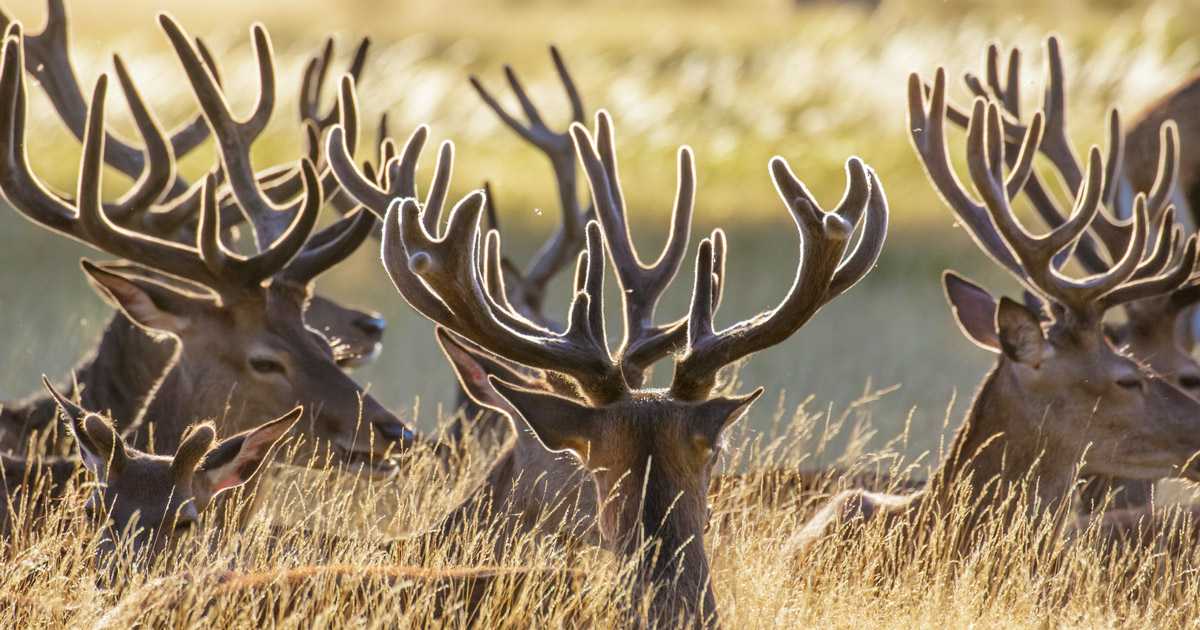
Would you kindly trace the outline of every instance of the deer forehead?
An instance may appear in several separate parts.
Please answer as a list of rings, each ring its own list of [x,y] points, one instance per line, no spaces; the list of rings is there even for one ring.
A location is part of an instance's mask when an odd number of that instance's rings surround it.
[[[195,508],[190,506],[193,496],[191,486],[179,486],[171,470],[171,458],[153,455],[137,454],[130,457],[120,475],[111,477],[100,492],[104,495],[106,504],[122,513],[131,514],[135,511],[140,511],[143,524],[152,525],[162,521],[165,517],[180,513],[180,508],[194,516]]]

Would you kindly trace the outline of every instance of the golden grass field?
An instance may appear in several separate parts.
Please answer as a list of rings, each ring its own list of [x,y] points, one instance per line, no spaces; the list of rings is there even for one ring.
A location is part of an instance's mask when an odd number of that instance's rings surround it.
[[[880,264],[861,284],[829,305],[792,339],[751,359],[738,373],[746,391],[761,384],[768,393],[734,431],[722,468],[729,471],[832,464],[891,468],[922,479],[935,464],[993,358],[961,337],[942,298],[939,273],[951,267],[1003,293],[1016,287],[974,247],[933,192],[907,140],[904,89],[909,72],[981,70],[983,46],[990,40],[1023,47],[1031,110],[1046,33],[1057,32],[1065,39],[1073,138],[1078,142],[1103,142],[1104,112],[1113,103],[1131,113],[1200,68],[1200,14],[1192,0],[1023,2],[885,0],[873,14],[851,7],[794,8],[779,0],[715,0],[659,3],[520,0],[417,2],[193,2],[74,2],[72,51],[81,81],[88,86],[120,50],[152,107],[169,126],[191,116],[196,107],[153,14],[166,8],[214,47],[236,110],[247,111],[253,101],[253,66],[246,30],[257,19],[270,29],[279,65],[280,105],[254,155],[261,168],[295,159],[300,148],[293,104],[301,65],[334,32],[342,60],[363,33],[375,42],[358,91],[366,122],[387,110],[396,137],[428,122],[432,140],[452,139],[457,148],[452,198],[492,180],[512,257],[523,261],[553,228],[556,208],[546,161],[495,120],[465,81],[472,72],[505,97],[501,64],[512,63],[552,120],[564,121],[566,109],[545,48],[554,42],[563,52],[589,109],[606,107],[614,116],[625,189],[639,246],[659,248],[674,193],[675,149],[685,143],[696,149],[699,187],[693,243],[718,225],[730,234],[729,282],[719,320],[730,323],[772,307],[785,292],[795,265],[795,235],[765,172],[768,158],[780,154],[828,207],[842,194],[844,159],[857,154],[878,171],[889,196],[892,226]],[[424,554],[403,545],[380,551],[379,540],[421,531],[439,520],[486,468],[489,453],[478,452],[448,479],[421,455],[400,479],[375,485],[307,469],[272,470],[268,505],[240,539],[218,541],[214,557],[187,550],[167,565],[125,574],[110,588],[98,587],[81,506],[68,500],[47,529],[9,543],[0,563],[0,627],[168,627],[438,627],[424,599],[397,613],[397,594],[376,583],[360,593],[332,580],[303,592],[271,594],[261,601],[231,598],[207,606],[219,570],[267,570],[323,562],[383,565],[421,560],[436,567],[473,562],[490,532],[464,532],[462,554]],[[1194,627],[1200,611],[1196,558],[1104,557],[1086,542],[1068,546],[1020,527],[991,536],[970,558],[948,558],[932,544],[896,568],[887,531],[876,531],[854,547],[832,545],[799,569],[779,559],[781,548],[812,505],[741,509],[737,491],[716,499],[716,523],[707,536],[719,609],[729,628],[1109,628]],[[98,255],[3,210],[0,222],[0,395],[16,399],[38,390],[41,373],[60,378],[93,343],[109,311],[88,287],[76,261]],[[453,377],[433,340],[432,325],[403,304],[379,264],[377,244],[373,242],[319,282],[321,292],[381,311],[390,319],[382,357],[354,375],[377,397],[431,434],[452,409]],[[567,551],[545,541],[523,540],[504,559],[510,566],[569,567],[591,570],[581,596],[552,601],[544,584],[525,585],[519,605],[488,607],[484,627],[619,627],[621,565],[597,550]],[[79,152],[43,99],[32,100],[30,152],[39,176],[70,191]],[[360,535],[360,543],[329,550],[298,534],[285,549],[265,547],[256,532],[273,524],[301,523],[312,534]],[[37,31],[44,8],[39,0],[4,1],[4,8]],[[659,312],[681,313],[690,289],[681,278]],[[182,167],[193,176],[208,168],[213,153],[204,147]],[[118,98],[110,98],[113,124],[133,137]],[[263,621],[261,611],[276,612],[269,597],[287,599],[294,609]],[[564,279],[551,308],[566,308]],[[113,175],[107,182],[114,195],[128,183]]]

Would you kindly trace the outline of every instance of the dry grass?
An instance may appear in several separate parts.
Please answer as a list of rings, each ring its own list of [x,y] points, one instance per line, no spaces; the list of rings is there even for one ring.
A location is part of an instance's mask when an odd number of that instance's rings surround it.
[[[752,360],[741,377],[771,391],[732,438],[723,466],[738,471],[831,464],[924,476],[991,358],[960,339],[941,297],[936,275],[951,266],[1002,290],[999,277],[956,229],[926,182],[904,133],[903,88],[909,70],[977,68],[983,42],[994,38],[1035,51],[1047,31],[1065,35],[1075,138],[1097,142],[1108,103],[1135,109],[1198,67],[1200,17],[1187,0],[1126,3],[1097,1],[990,3],[887,0],[876,14],[825,7],[797,12],[780,0],[658,3],[438,2],[151,2],[75,3],[75,56],[85,85],[110,66],[108,54],[120,49],[153,107],[168,124],[188,118],[194,107],[151,15],[163,6],[213,43],[241,112],[252,100],[246,25],[259,18],[271,29],[279,57],[282,104],[293,97],[300,66],[329,30],[338,31],[343,56],[353,35],[370,32],[377,44],[360,92],[369,117],[387,109],[399,135],[422,121],[459,144],[455,194],[492,179],[510,232],[505,243],[521,259],[551,229],[553,196],[545,161],[502,129],[466,86],[465,75],[475,71],[499,91],[501,62],[512,62],[553,115],[563,112],[544,46],[561,45],[590,107],[607,106],[615,115],[626,193],[637,214],[639,244],[659,244],[672,192],[675,146],[685,142],[696,148],[700,181],[696,233],[722,224],[732,235],[723,322],[750,315],[778,301],[794,268],[794,239],[763,170],[768,156],[783,154],[823,201],[841,195],[843,159],[857,153],[880,172],[891,201],[894,228],[879,267],[858,287],[823,310],[795,339]],[[79,502],[63,502],[46,526],[5,546],[0,573],[0,627],[126,627],[136,618],[146,627],[435,627],[428,597],[399,612],[401,589],[329,575],[299,592],[272,591],[290,606],[264,608],[234,594],[208,606],[223,571],[275,570],[315,563],[462,565],[492,546],[486,526],[460,534],[454,554],[442,546],[378,546],[385,537],[409,536],[437,522],[487,467],[482,454],[448,480],[419,457],[404,478],[373,485],[310,469],[273,470],[269,505],[240,538],[198,541],[167,563],[102,579]],[[1089,543],[1065,545],[1027,527],[995,532],[968,558],[950,558],[934,544],[897,564],[895,540],[878,529],[852,545],[831,543],[798,569],[780,558],[782,547],[813,504],[758,506],[735,487],[722,497],[707,541],[724,625],[735,628],[1187,627],[1200,612],[1193,557],[1173,559],[1146,554],[1106,560]],[[0,217],[1,392],[11,397],[34,391],[39,373],[61,376],[92,342],[108,310],[87,289],[74,260],[91,253],[5,212]],[[404,305],[381,271],[376,252],[365,251],[322,280],[325,292],[383,311],[391,321],[384,356],[359,375],[380,399],[434,430],[439,404],[451,401],[451,377],[425,322]],[[543,597],[545,584],[525,584],[515,607],[499,596],[482,610],[486,625],[514,627],[621,627],[620,566],[602,551],[567,552],[543,540],[521,540],[504,559],[504,565],[588,570],[580,600]],[[39,174],[69,190],[79,150],[36,98],[30,149]],[[281,109],[254,156],[261,166],[293,159],[300,145],[290,109]],[[19,17],[40,23],[41,1],[4,2]],[[268,528],[302,526],[280,546],[265,543]],[[853,404],[866,382],[900,389]],[[194,175],[211,162],[204,148],[183,167]],[[686,289],[675,288],[662,312],[679,312]],[[354,536],[355,544],[323,545],[326,536]],[[112,176],[110,191],[126,185]]]
[[[97,567],[93,534],[77,501],[67,501],[53,511],[46,526],[5,546],[6,569],[0,579],[0,627],[155,628],[464,627],[467,611],[454,605],[462,591],[421,588],[421,579],[383,580],[379,572],[390,566],[420,567],[434,574],[477,563],[491,550],[494,532],[481,523],[438,541],[416,538],[448,512],[480,473],[489,455],[473,452],[458,475],[447,479],[434,459],[416,454],[401,479],[373,484],[313,468],[276,468],[261,489],[272,499],[242,534],[215,535],[211,515],[188,543],[148,567],[119,563],[108,571]],[[791,533],[822,501],[820,494],[801,501],[763,501],[735,483],[713,499],[714,519],[706,540],[723,623],[734,628],[1034,627],[1049,628],[1184,628],[1200,613],[1200,586],[1194,573],[1194,554],[1179,559],[1149,552],[1107,557],[1089,534],[1071,543],[1026,522],[987,531],[969,556],[949,553],[962,507],[914,549],[896,537],[901,528],[868,527],[861,537],[828,540],[798,566],[782,555]],[[629,627],[623,612],[637,606],[620,587],[629,568],[598,549],[564,549],[552,540],[526,537],[512,541],[499,566],[582,571],[582,576],[551,571],[526,580],[503,580],[491,586],[472,618],[481,628]],[[832,434],[860,434],[871,427],[871,411],[881,393],[874,391],[832,420],[804,409],[775,414],[770,432],[736,429],[725,465],[761,469],[811,467]],[[930,454],[905,455],[903,435],[890,448],[867,454],[856,448],[829,460],[849,470],[923,476]],[[254,588],[236,588],[230,573],[277,572],[311,565],[330,566],[298,584],[267,579]]]

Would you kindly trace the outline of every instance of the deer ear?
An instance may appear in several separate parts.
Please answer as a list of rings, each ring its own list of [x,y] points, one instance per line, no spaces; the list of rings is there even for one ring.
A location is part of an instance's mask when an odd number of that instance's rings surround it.
[[[196,472],[193,482],[193,493],[196,499],[198,511],[206,508],[210,499],[223,491],[244,484],[257,472],[273,446],[291,430],[303,413],[303,407],[297,407],[284,416],[258,427],[223,440],[207,453]]]
[[[1040,323],[1036,315],[1026,307],[1006,297],[1001,299],[996,314],[995,326],[998,331],[1000,343],[1003,353],[1011,360],[1023,363],[1035,368],[1040,367],[1046,351],[1046,340]]]
[[[951,271],[947,271],[942,274],[945,294],[959,327],[968,338],[981,347],[994,352],[1001,352],[1001,347],[996,328],[996,300],[983,288]]]
[[[81,458],[86,467],[100,479],[106,479],[111,475],[119,475],[123,470],[128,457],[124,443],[115,428],[103,417],[94,413],[88,413],[78,425],[83,430],[74,434],[80,449]],[[73,422],[72,431],[76,430]]]
[[[589,443],[600,434],[601,415],[598,410],[575,401],[547,392],[521,388],[502,381],[491,375],[488,380],[496,392],[511,405],[547,449],[553,451],[571,450],[581,457],[586,457]]]
[[[698,446],[707,449],[712,449],[719,439],[722,432],[730,425],[742,417],[748,409],[764,392],[764,388],[760,387],[748,395],[733,397],[719,397],[699,404],[697,416],[698,422],[694,429],[694,438]]]
[[[119,472],[124,466],[126,455],[123,441],[118,436],[114,427],[97,414],[89,412],[70,400],[56,389],[43,374],[43,383],[61,410],[67,421],[67,425],[79,447],[82,461],[89,470],[102,480],[108,472]]]
[[[518,414],[505,398],[498,394],[489,380],[489,376],[494,376],[503,382],[519,384],[525,389],[539,389],[533,380],[521,374],[489,353],[477,348],[439,325],[436,332],[438,343],[452,366],[459,381],[464,390],[473,401],[480,405],[508,415],[512,419]]]
[[[194,312],[197,302],[206,299],[198,296],[183,294],[166,286],[144,278],[116,273],[86,260],[81,260],[81,266],[87,275],[94,290],[113,307],[118,308],[136,324],[153,332],[179,333],[187,328],[189,321],[188,313]]]

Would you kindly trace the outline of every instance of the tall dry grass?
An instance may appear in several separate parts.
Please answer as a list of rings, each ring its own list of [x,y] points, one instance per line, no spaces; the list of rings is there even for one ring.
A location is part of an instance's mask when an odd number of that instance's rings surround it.
[[[431,589],[420,575],[384,579],[396,567],[420,567],[436,574],[487,561],[497,532],[485,523],[471,523],[444,539],[423,535],[449,511],[479,477],[491,454],[470,448],[464,465],[448,476],[440,462],[426,454],[414,454],[399,479],[372,483],[314,467],[276,467],[257,491],[270,497],[243,532],[220,528],[209,514],[193,537],[166,556],[139,565],[124,557],[104,567],[94,553],[95,530],[82,515],[80,500],[67,500],[51,509],[46,525],[4,545],[5,569],[0,575],[0,627],[289,628],[331,627],[392,628],[460,627],[545,628],[627,628],[643,603],[631,600],[624,586],[631,570],[602,549],[571,547],[552,537],[523,536],[511,541],[498,564],[518,572],[489,585],[468,620],[462,585]],[[951,552],[965,501],[914,546],[898,536],[903,524],[889,528],[875,522],[855,536],[831,537],[798,564],[785,555],[786,541],[829,493],[765,498],[753,493],[754,477],[747,474],[712,497],[714,513],[707,540],[719,610],[725,627],[736,628],[1177,628],[1190,627],[1200,609],[1200,592],[1193,549],[1174,557],[1155,549],[1107,555],[1095,528],[1068,538],[1045,522],[1022,521],[974,532],[979,541],[966,555]],[[755,471],[814,466],[819,457],[852,475],[867,470],[902,480],[924,476],[936,457],[906,452],[903,436],[885,450],[868,453],[856,448],[815,456],[834,434],[862,435],[872,430],[872,411],[883,392],[871,392],[833,418],[805,406],[775,408],[770,431],[735,429],[722,468]],[[321,566],[303,581],[288,582],[268,576],[250,589],[232,576],[258,572],[281,572],[308,566]],[[837,491],[843,477],[833,476],[827,491]],[[757,414],[773,414],[767,404]]]

